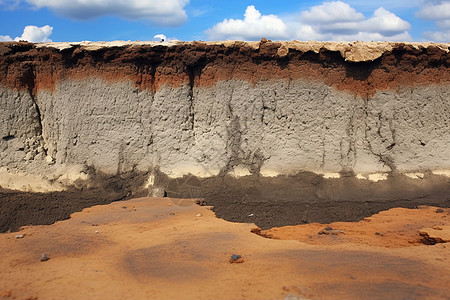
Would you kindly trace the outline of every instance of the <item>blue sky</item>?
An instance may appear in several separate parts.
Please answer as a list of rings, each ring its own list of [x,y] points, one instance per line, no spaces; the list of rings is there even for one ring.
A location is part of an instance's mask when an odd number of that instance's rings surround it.
[[[38,42],[138,40],[144,41],[157,40],[156,35],[164,35],[167,39],[190,40],[259,40],[263,37],[274,40],[336,40],[351,41],[355,40],[378,41],[425,41],[450,42],[450,1],[434,0],[360,1],[354,0],[332,1],[314,1],[284,0],[270,1],[256,0],[252,1],[238,0],[219,1],[213,0],[0,0],[0,41],[23,40]]]

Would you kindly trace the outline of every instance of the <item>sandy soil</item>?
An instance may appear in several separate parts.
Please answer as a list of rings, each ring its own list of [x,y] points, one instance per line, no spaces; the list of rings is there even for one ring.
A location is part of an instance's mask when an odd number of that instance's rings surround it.
[[[445,209],[425,206],[420,206],[419,209],[394,208],[387,211],[383,211],[373,216],[356,223],[348,222],[337,222],[326,225],[315,223],[298,226],[287,226],[258,231],[253,231],[265,237],[269,238],[285,240],[296,240],[313,245],[346,244],[350,243],[365,244],[371,246],[393,248],[407,247],[414,245],[426,244],[430,245],[450,241],[448,233],[450,229],[450,224],[449,209]]]
[[[424,226],[432,234],[448,234],[450,210],[427,207],[416,209],[391,209],[357,223],[312,224],[274,229],[262,233],[273,235],[271,240],[250,232],[254,224],[231,223],[217,218],[209,208],[195,205],[193,200],[162,198],[139,198],[85,209],[72,215],[71,219],[49,225],[24,227],[18,232],[0,234],[0,299],[426,299],[449,299],[448,287],[450,283],[450,252],[446,243],[428,245],[418,242],[422,238],[418,233]],[[241,254],[244,263],[229,263],[231,254]],[[326,227],[332,227],[336,234],[319,234]],[[39,261],[44,252],[50,260]]]

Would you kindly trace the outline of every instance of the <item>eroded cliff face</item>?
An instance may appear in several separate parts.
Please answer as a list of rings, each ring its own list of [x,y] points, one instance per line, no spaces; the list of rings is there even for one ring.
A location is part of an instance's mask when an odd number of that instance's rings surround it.
[[[87,179],[91,169],[111,175],[132,172],[155,174],[154,169],[174,178],[191,173],[198,177],[258,175],[271,176],[309,171],[335,176],[339,173],[358,174],[361,178],[371,173],[396,172],[404,173],[433,171],[450,169],[450,63],[449,44],[256,42],[172,43],[87,43],[57,44],[0,43],[0,162],[3,176],[0,185],[21,189],[61,189],[79,179]],[[11,173],[21,173],[26,180],[20,181]],[[37,180],[43,176],[49,181],[44,182]],[[153,184],[154,177],[150,176],[148,184]]]

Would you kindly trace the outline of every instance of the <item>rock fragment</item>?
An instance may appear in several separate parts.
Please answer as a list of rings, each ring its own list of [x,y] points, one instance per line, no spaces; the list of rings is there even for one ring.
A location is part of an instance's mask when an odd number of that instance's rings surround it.
[[[450,227],[440,226],[433,226],[437,228],[424,228],[420,230],[419,231],[419,235],[423,238],[419,241],[427,245],[434,245],[438,243],[445,243],[450,242]]]
[[[207,205],[205,201],[203,200],[196,200],[195,203],[196,204],[200,206],[206,206]]]
[[[164,188],[160,187],[153,187],[149,189],[149,196],[152,197],[166,197],[167,195],[167,194]]]
[[[325,227],[325,228],[317,233],[320,235],[334,235],[343,234],[344,232],[344,231],[336,229],[334,229],[331,227]]]
[[[49,259],[49,258],[46,253],[43,253],[40,258],[40,261],[43,262],[50,260]]]
[[[240,256],[242,255],[234,254],[232,255],[231,256],[229,260],[230,263],[243,263],[244,261],[242,257]]]
[[[281,58],[285,57],[287,56],[289,52],[289,48],[285,45],[287,44],[283,44],[283,45],[279,47],[277,51],[277,55]]]

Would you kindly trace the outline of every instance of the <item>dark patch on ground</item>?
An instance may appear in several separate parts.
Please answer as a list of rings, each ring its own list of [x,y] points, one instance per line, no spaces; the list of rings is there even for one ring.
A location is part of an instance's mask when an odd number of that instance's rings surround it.
[[[60,220],[68,219],[72,213],[79,211],[87,207],[104,204],[108,204],[114,201],[123,200],[141,196],[148,196],[143,191],[139,191],[139,187],[143,186],[145,178],[145,174],[141,174],[131,173],[118,176],[109,176],[104,174],[92,172],[89,185],[82,188],[72,188],[66,191],[46,193],[31,193],[7,190],[0,188],[0,233],[11,231],[17,231],[21,226],[32,225],[48,225]]]
[[[262,229],[281,226],[303,224],[315,222],[326,223],[345,221],[358,221],[384,210],[396,207],[415,208],[420,205],[428,205],[440,207],[450,207],[450,178],[428,174],[422,179],[412,179],[402,175],[392,175],[387,181],[371,182],[350,176],[337,179],[326,179],[313,173],[304,172],[291,176],[265,177],[254,175],[237,179],[229,176],[223,176],[208,178],[198,178],[192,175],[170,180],[163,174],[158,174],[155,184],[160,187],[164,187],[169,198],[205,198],[203,204],[214,206],[214,211],[218,217],[229,221],[254,223]],[[88,187],[61,192],[45,193],[27,193],[0,189],[0,232],[15,231],[25,225],[44,225],[69,218],[72,213],[87,207],[148,195],[148,192],[141,189],[148,174],[132,174],[109,176],[102,174],[91,174],[91,180]]]
[[[387,181],[372,182],[365,180],[361,180],[351,176],[337,179],[324,179],[322,176],[307,172],[303,172],[296,175],[272,177],[248,176],[237,179],[229,176],[202,179],[191,176],[175,179],[171,179],[160,177],[159,185],[165,186],[168,197],[180,197],[205,198],[205,204],[213,206],[217,216],[226,220],[236,222],[251,222],[263,229],[282,226],[302,224],[315,222],[324,223],[343,221],[358,221],[384,210],[396,207],[415,208],[420,205],[428,205],[440,207],[450,207],[450,178],[429,174],[423,179],[414,179],[401,175],[392,175]]]

